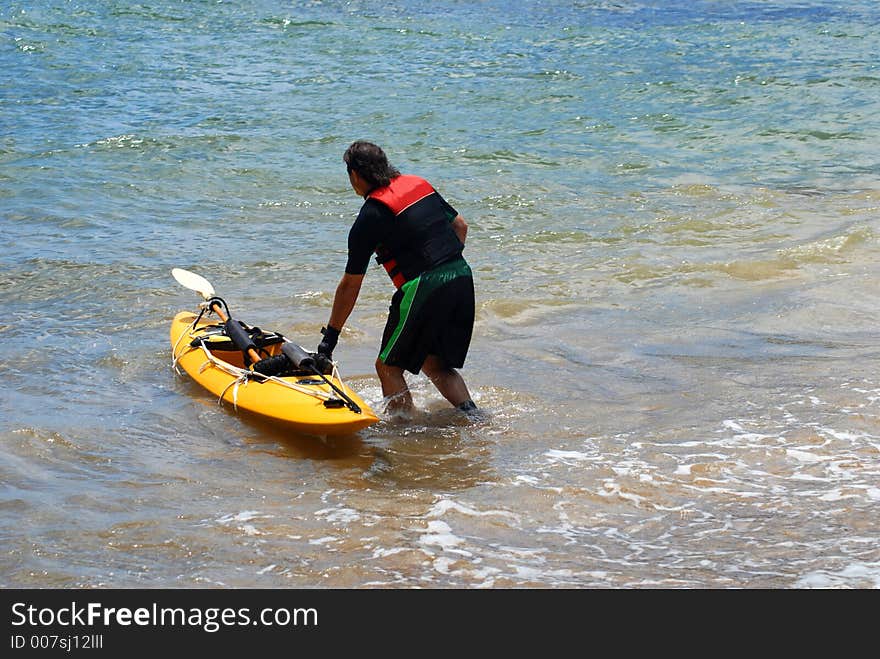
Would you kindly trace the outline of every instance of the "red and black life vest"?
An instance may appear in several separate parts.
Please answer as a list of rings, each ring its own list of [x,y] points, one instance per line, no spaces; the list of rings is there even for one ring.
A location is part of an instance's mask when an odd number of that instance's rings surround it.
[[[395,225],[393,233],[386,242],[376,247],[376,259],[386,270],[395,286],[399,288],[406,282],[416,278],[422,273],[461,255],[463,246],[451,226],[455,212],[426,180],[412,175],[402,175],[392,179],[389,185],[370,192],[368,197],[386,205],[395,214]]]

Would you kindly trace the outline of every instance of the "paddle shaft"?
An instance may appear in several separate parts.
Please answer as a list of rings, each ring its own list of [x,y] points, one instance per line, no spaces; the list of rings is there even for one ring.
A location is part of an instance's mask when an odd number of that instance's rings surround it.
[[[219,302],[209,303],[212,311],[216,313],[219,318],[225,323],[229,322],[230,318],[222,309]],[[252,348],[248,348],[247,354],[254,363],[260,361],[262,358],[256,350]]]

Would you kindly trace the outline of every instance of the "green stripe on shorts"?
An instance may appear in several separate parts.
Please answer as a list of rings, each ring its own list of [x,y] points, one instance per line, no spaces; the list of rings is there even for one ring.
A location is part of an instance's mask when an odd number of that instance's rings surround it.
[[[406,282],[401,287],[404,293],[399,309],[400,313],[398,323],[389,341],[385,348],[380,354],[380,358],[384,363],[403,329],[412,308],[412,304],[419,286],[421,276]]]

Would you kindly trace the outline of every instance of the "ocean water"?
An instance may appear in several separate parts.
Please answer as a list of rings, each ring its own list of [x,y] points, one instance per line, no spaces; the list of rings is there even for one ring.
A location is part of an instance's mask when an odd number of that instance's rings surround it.
[[[877,588],[880,584],[880,9],[874,2],[774,1],[387,2],[7,1],[0,3],[0,288],[0,585],[7,587],[512,588]],[[474,340],[463,373],[485,417],[471,422],[450,409],[423,377],[410,378],[419,413],[410,425],[389,418],[353,436],[329,440],[298,436],[236,413],[172,369],[167,327],[175,313],[199,303],[169,275],[178,266],[205,275],[239,318],[315,347],[345,261],[346,232],[361,203],[349,188],[341,154],[355,138],[377,141],[401,170],[429,178],[470,223],[466,255],[475,272],[478,306]],[[379,412],[383,399],[372,367],[392,287],[375,264],[335,354],[346,380]]]

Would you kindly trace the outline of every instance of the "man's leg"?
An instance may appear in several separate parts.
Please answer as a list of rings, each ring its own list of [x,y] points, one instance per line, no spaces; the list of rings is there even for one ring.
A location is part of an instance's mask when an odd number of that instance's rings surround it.
[[[476,409],[465,382],[458,371],[448,367],[435,355],[428,355],[421,369],[431,380],[440,393],[454,406],[466,411]]]
[[[390,413],[407,414],[413,410],[413,400],[404,376],[404,369],[399,367],[385,365],[380,359],[376,359],[375,366],[381,385],[384,399],[387,403],[385,411]]]

